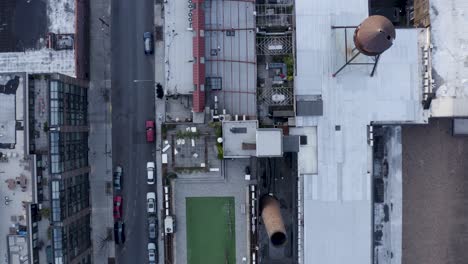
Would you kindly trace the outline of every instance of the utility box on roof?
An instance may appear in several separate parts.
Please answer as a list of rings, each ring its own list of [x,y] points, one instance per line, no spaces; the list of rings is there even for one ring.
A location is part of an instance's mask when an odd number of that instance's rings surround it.
[[[170,216],[166,216],[164,220],[164,230],[165,234],[175,233],[174,232],[174,221],[173,217],[169,215]]]
[[[468,136],[468,118],[454,118],[453,120],[452,131],[452,135],[455,136]]]

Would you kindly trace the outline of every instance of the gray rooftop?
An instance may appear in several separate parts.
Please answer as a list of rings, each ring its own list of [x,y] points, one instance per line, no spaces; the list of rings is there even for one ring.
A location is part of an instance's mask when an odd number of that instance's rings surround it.
[[[24,77],[24,73],[10,73],[6,74],[0,74],[0,146],[11,145],[16,143],[16,120],[23,120],[24,111],[23,108],[23,95],[25,87]]]
[[[264,128],[262,129],[257,129],[256,136],[256,142],[257,146],[256,151],[256,157],[279,157],[283,156],[282,133],[282,129],[272,128]]]
[[[211,90],[208,84],[205,87],[208,94],[207,99],[207,106],[212,106],[214,96],[218,97],[220,111],[226,108],[227,114],[236,115],[246,115],[255,118],[257,109],[256,104],[256,70],[255,17],[252,13],[256,10],[254,2],[248,1],[205,1],[206,24],[205,37],[205,55],[206,77],[220,77],[222,84],[222,90]]]
[[[300,140],[300,136],[296,135],[291,135],[289,136],[283,136],[283,152],[299,152]]]
[[[8,95],[0,93],[0,144],[16,144],[15,133],[15,95]]]
[[[12,264],[17,264],[26,263],[28,262],[24,262],[29,259],[27,238],[26,236],[18,235],[9,235],[8,238],[8,255],[9,263]]]
[[[299,97],[296,103],[296,115],[299,116],[321,116],[323,113],[323,102],[321,99],[313,100],[299,100]]]
[[[256,149],[246,149],[245,144],[256,144],[256,132],[258,124],[258,120],[250,120],[248,121],[224,121],[222,126],[223,134],[223,149],[225,158],[248,158],[256,155]]]
[[[33,202],[34,186],[32,174],[34,169],[34,158],[28,155],[25,131],[27,131],[27,114],[24,110],[25,102],[25,73],[10,73],[6,74],[0,74],[0,124],[2,127],[0,133],[4,135],[0,139],[0,151],[2,154],[0,158],[0,192],[2,195],[2,202],[0,206],[0,238],[0,251],[5,253],[8,248],[9,252],[10,263],[24,263],[19,261],[27,258],[28,250],[27,241],[25,237],[21,236],[17,236],[19,230],[18,227],[27,225],[26,218],[27,213],[23,203],[26,202]]]

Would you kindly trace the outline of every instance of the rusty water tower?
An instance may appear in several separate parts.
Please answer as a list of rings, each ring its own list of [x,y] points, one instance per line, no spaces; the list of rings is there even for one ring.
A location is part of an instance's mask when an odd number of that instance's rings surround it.
[[[269,238],[272,245],[276,247],[283,246],[286,242],[287,238],[284,224],[280,210],[280,205],[278,200],[274,196],[266,195],[261,198],[260,203],[261,216]]]
[[[377,15],[367,17],[359,26],[332,26],[332,29],[344,29],[345,33],[345,52],[346,60],[345,64],[332,75],[334,77],[344,68],[349,65],[374,65],[371,74],[370,73],[371,78],[374,74],[381,54],[391,47],[396,37],[395,27],[390,20],[383,16]],[[351,28],[354,29],[353,41],[354,45],[353,51],[358,50],[351,58],[348,58],[347,49],[348,51],[347,30]],[[360,54],[373,57],[373,62],[363,63],[353,63],[352,61]]]

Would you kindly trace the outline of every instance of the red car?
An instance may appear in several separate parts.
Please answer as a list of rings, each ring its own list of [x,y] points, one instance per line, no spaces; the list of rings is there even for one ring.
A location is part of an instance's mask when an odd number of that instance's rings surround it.
[[[123,213],[122,204],[122,200],[123,202],[122,196],[115,196],[114,199],[114,206],[113,215],[115,220],[120,220],[122,217]]]
[[[146,121],[146,138],[147,142],[154,142],[155,138],[155,122],[151,120],[147,120],[149,121]]]

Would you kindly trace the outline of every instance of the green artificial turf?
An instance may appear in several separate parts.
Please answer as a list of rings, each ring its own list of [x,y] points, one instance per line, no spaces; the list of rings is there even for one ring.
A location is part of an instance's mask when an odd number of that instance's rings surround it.
[[[188,264],[235,264],[235,214],[234,197],[187,197],[186,202],[187,238],[187,254]]]

